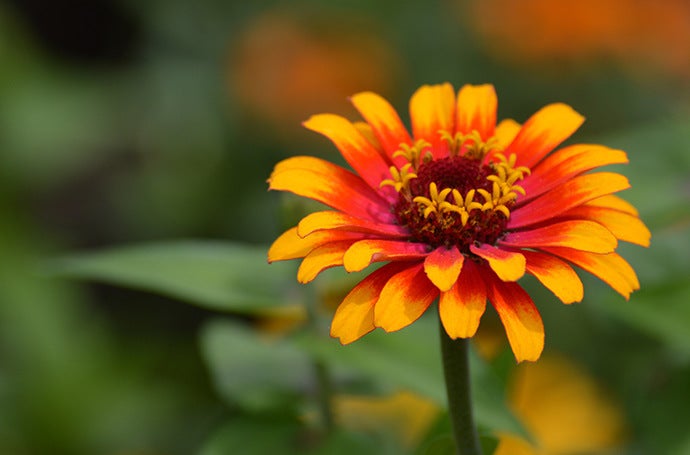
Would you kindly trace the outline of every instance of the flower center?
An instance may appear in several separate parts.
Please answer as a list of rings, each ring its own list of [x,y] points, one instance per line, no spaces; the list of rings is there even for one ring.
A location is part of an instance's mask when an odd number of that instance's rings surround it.
[[[468,136],[457,135],[453,138],[448,133],[440,133],[450,146],[450,156],[434,160],[429,150],[430,146],[426,141],[418,141],[411,147],[403,143],[400,150],[393,156],[403,156],[408,162],[399,169],[393,166],[390,170],[392,178],[383,181],[380,186],[391,185],[399,192],[398,201],[392,206],[398,222],[409,229],[411,240],[428,244],[433,247],[456,245],[463,254],[470,255],[470,245],[477,243],[495,244],[504,233],[513,206],[519,193],[524,195],[524,189],[515,183],[530,172],[527,167],[515,167],[516,158],[514,154],[507,158],[499,152],[494,139],[482,143],[478,133],[474,132]],[[487,154],[494,152],[487,160]]]

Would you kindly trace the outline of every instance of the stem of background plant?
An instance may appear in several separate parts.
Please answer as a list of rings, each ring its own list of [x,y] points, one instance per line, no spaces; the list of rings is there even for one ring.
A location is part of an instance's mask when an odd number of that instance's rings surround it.
[[[470,390],[469,339],[451,339],[442,324],[440,324],[441,347],[450,419],[458,455],[481,455],[481,449],[473,416]]]
[[[332,405],[333,399],[333,386],[330,371],[327,364],[318,359],[313,359],[313,365],[318,389],[317,394],[318,405],[322,423],[326,434],[330,433],[334,430],[335,422]],[[312,288],[306,292],[306,304],[308,323],[311,330],[320,336],[321,334],[319,329],[317,303],[316,293]]]

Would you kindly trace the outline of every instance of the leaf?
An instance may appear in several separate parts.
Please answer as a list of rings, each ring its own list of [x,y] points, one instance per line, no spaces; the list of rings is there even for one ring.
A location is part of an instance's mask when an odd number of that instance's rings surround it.
[[[192,303],[209,309],[254,314],[272,313],[293,310],[298,301],[299,295],[295,290],[294,264],[280,263],[268,265],[266,257],[267,247],[218,242],[183,240],[171,242],[121,247],[101,251],[78,254],[55,260],[48,264],[48,272],[61,277],[91,280],[158,293]]]
[[[629,154],[630,164],[616,167],[631,180],[632,188],[622,193],[623,197],[631,202],[639,209],[643,219],[653,228],[661,225],[670,218],[674,218],[683,213],[687,216],[690,197],[687,191],[688,175],[690,168],[690,156],[687,152],[690,147],[690,119],[686,118],[668,119],[645,127],[632,129],[598,138],[596,142],[625,150]]]
[[[446,397],[441,364],[438,324],[432,317],[423,317],[410,326],[397,332],[387,333],[377,330],[355,343],[343,346],[333,340],[304,333],[299,335],[297,341],[301,347],[323,361],[337,367],[346,367],[372,378],[382,385],[406,389],[430,398],[442,406],[446,407]],[[525,430],[506,406],[505,393],[499,380],[488,366],[477,355],[471,355],[472,388],[474,409],[478,424],[490,430],[510,432],[528,437]]]
[[[283,454],[287,455],[300,453],[295,444],[298,438],[300,427],[296,420],[281,418],[265,418],[242,416],[230,421],[213,435],[200,451],[198,455],[218,455],[237,454],[250,455]]]
[[[248,410],[266,410],[285,409],[295,404],[306,391],[313,387],[314,372],[310,358],[287,340],[263,337],[246,326],[230,321],[215,320],[205,325],[201,334],[201,348],[217,390],[230,404],[238,404]]]
[[[690,268],[690,227],[660,230],[653,238],[650,249],[632,248],[624,253],[639,274],[641,289],[632,294],[629,302],[624,301],[607,288],[600,286],[588,286],[587,298],[594,303],[593,307],[604,311],[640,330],[662,341],[668,346],[686,355],[690,355],[690,307],[687,303],[690,299],[690,284],[687,273]]]
[[[494,454],[494,453],[498,447],[499,443],[499,439],[492,435],[486,434],[482,434],[479,436],[480,440],[480,444],[482,448],[482,453],[489,455]]]

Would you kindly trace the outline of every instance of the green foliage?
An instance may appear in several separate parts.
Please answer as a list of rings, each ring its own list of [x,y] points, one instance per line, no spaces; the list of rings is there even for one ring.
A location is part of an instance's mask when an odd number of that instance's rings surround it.
[[[313,366],[308,355],[287,340],[263,336],[241,324],[228,321],[213,321],[205,326],[201,334],[201,346],[204,357],[210,369],[217,391],[232,405],[238,405],[251,412],[268,411],[275,411],[296,406],[301,395],[314,386]]]
[[[52,274],[65,277],[96,280],[102,282],[156,292],[215,310],[254,314],[264,314],[278,312],[295,303],[294,278],[294,264],[280,263],[269,265],[266,259],[267,248],[233,243],[190,241],[150,244],[82,254],[64,258],[51,264],[47,270]]]

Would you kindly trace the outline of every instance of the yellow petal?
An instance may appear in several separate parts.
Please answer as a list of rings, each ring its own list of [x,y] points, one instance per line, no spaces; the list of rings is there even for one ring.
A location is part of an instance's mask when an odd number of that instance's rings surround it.
[[[374,329],[374,306],[379,297],[381,291],[392,275],[401,271],[400,264],[389,264],[377,270],[365,278],[351,290],[341,303],[336,311],[331,324],[330,335],[335,338],[339,338],[342,344],[348,344],[360,338]]]
[[[285,232],[276,239],[268,250],[268,262],[287,260],[305,257],[311,250],[326,243],[349,239],[357,239],[362,238],[363,234],[355,232],[337,231],[322,231],[316,232],[306,237],[302,237],[297,234],[297,227],[293,227]]]
[[[452,339],[473,337],[476,332],[481,318],[485,310],[486,304],[486,288],[482,279],[472,261],[466,261],[459,278],[455,284],[449,291],[441,293],[439,301],[439,314],[445,330]]]
[[[607,172],[600,172],[589,174],[584,174],[573,178],[558,186],[549,192],[512,210],[510,219],[508,223],[508,228],[512,229],[534,224],[544,221],[559,215],[570,209],[606,195],[621,191],[630,187],[629,181],[622,174]]]
[[[531,118],[527,120],[514,140],[506,150],[505,155],[509,156],[512,152],[517,155],[517,165],[532,167],[557,146],[575,132],[584,121],[584,117],[565,104],[561,103],[556,103],[545,106],[535,113]]]
[[[455,115],[455,95],[452,85],[448,83],[437,85],[425,85],[419,88],[413,95],[410,101],[410,114],[414,138],[427,140],[431,145],[434,157],[442,157],[448,155],[448,144],[440,138],[439,130],[450,132],[454,131]]]
[[[345,241],[333,242],[322,245],[314,249],[308,254],[304,258],[298,270],[297,278],[300,283],[306,283],[311,281],[322,271],[328,268],[342,265],[343,261],[343,255],[353,242],[347,240]]]
[[[505,149],[510,145],[520,131],[521,127],[519,123],[512,119],[503,119],[497,126],[495,130],[495,137],[497,141],[500,148]]]
[[[351,99],[352,103],[368,123],[374,135],[385,151],[387,156],[392,159],[392,154],[399,149],[401,143],[410,144],[411,139],[396,110],[383,97],[371,92],[363,92],[353,96]]]
[[[424,272],[422,262],[404,270],[393,276],[384,287],[375,306],[375,325],[382,328],[388,332],[399,330],[409,325],[420,317],[438,295],[438,290],[427,278]]]
[[[317,114],[304,122],[304,126],[329,138],[338,149],[351,167],[373,188],[378,188],[381,181],[389,177],[389,168],[390,164],[379,152],[357,129],[350,121],[343,117],[333,114]]]
[[[569,248],[550,247],[542,249],[551,253],[561,257],[599,278],[610,286],[620,294],[627,300],[633,291],[639,289],[639,282],[636,274],[633,268],[617,253],[599,254],[575,250]]]
[[[389,203],[376,191],[357,175],[339,166],[318,158],[308,157],[296,157],[281,161],[275,168],[269,179],[269,189],[289,192],[321,202],[335,209],[361,218],[386,222],[394,220],[394,216],[389,210]]]
[[[518,283],[504,282],[489,273],[483,274],[486,283],[490,301],[495,308],[504,326],[510,344],[517,361],[521,362],[525,360],[536,361],[540,356],[544,346],[544,328],[540,314],[529,296]]]
[[[616,195],[606,195],[590,201],[586,204],[590,206],[604,207],[613,209],[627,213],[635,216],[639,216],[639,212],[637,210],[633,205]]]
[[[617,246],[617,239],[610,231],[597,222],[576,219],[549,224],[533,229],[510,233],[499,241],[499,245],[520,248],[537,248],[547,246],[567,247],[584,251],[599,253],[609,253],[614,251]]]
[[[382,235],[396,237],[404,237],[409,235],[408,231],[404,228],[395,224],[384,224],[358,218],[341,212],[333,211],[322,211],[309,214],[299,222],[297,234],[302,237],[309,236],[316,232],[327,230],[345,230],[349,231]]]
[[[554,293],[563,303],[567,304],[581,301],[584,294],[584,290],[583,285],[576,272],[565,262],[553,256],[547,254],[529,251],[521,251],[526,259],[526,271],[536,277],[543,285]]]
[[[644,223],[636,216],[611,208],[591,206],[590,203],[582,206],[576,207],[563,214],[564,217],[577,218],[581,218],[595,221],[599,223],[609,230],[617,239],[646,247],[650,246],[651,233]]]
[[[525,259],[523,255],[519,253],[500,249],[487,244],[483,244],[479,247],[471,244],[470,251],[480,257],[487,260],[492,270],[504,281],[516,281],[524,275],[525,271]]]
[[[440,247],[433,251],[425,258],[424,265],[425,272],[430,281],[436,285],[442,291],[448,291],[455,283],[459,275],[463,265],[464,257],[454,245],[452,248]]]
[[[349,272],[354,272],[361,271],[373,262],[377,262],[394,259],[406,259],[421,258],[427,254],[426,249],[427,245],[395,240],[366,239],[357,242],[352,245],[345,254],[343,262],[344,268]]]
[[[456,112],[456,131],[464,134],[468,134],[475,130],[478,131],[482,140],[486,141],[493,136],[496,124],[497,97],[493,85],[487,84],[482,85],[466,85],[461,88],[458,94]]]

